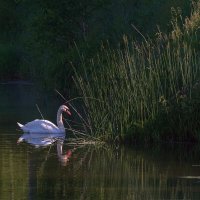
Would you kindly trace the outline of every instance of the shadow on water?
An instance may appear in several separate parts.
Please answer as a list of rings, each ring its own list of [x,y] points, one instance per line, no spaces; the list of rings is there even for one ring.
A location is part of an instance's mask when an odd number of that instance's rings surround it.
[[[29,121],[40,116],[35,106],[36,103],[47,102],[41,104],[49,111],[45,116],[54,120],[59,102],[52,106],[50,97],[47,101],[43,100],[43,94],[39,94],[31,85],[11,87],[11,86],[5,88],[0,85],[0,146],[0,199],[53,199],[57,200],[64,199],[138,199],[200,199],[200,147],[185,144],[167,145],[160,145],[149,147],[140,147],[138,146],[126,147],[83,145],[70,145],[66,140],[63,143],[64,135],[59,139],[49,135],[39,138],[34,138],[30,135],[24,135],[27,142],[17,145],[17,139],[23,134],[17,130],[16,121]],[[41,140],[43,145],[40,145]]]

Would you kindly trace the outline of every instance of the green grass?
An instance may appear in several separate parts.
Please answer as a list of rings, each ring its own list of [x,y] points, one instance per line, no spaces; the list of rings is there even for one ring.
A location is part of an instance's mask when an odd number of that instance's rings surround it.
[[[132,139],[136,141],[158,141],[162,140],[175,141],[183,141],[187,140],[194,141],[199,140],[198,131],[200,127],[199,122],[200,116],[198,111],[200,102],[199,83],[200,67],[198,47],[198,29],[200,22],[200,1],[194,5],[190,18],[186,18],[183,24],[179,23],[182,19],[174,9],[174,17],[172,21],[173,29],[171,34],[157,33],[157,38],[153,40],[144,38],[144,41],[140,43],[124,36],[123,41],[118,49],[112,50],[108,45],[102,48],[98,55],[88,62],[82,58],[82,68],[84,71],[84,75],[76,73],[75,80],[77,86],[81,94],[84,98],[84,102],[87,109],[87,119],[90,126],[90,134],[96,136],[106,139]]]

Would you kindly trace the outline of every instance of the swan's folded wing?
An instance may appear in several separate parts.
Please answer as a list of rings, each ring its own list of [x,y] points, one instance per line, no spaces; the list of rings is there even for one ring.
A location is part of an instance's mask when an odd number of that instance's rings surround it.
[[[41,127],[43,130],[47,130],[47,131],[52,133],[59,132],[60,132],[60,130],[56,125],[51,122],[47,120],[40,120],[42,121],[41,126]]]
[[[23,130],[26,132],[37,133],[55,133],[60,132],[59,128],[54,124],[51,122],[47,120],[41,120],[37,119],[28,123],[23,126]]]

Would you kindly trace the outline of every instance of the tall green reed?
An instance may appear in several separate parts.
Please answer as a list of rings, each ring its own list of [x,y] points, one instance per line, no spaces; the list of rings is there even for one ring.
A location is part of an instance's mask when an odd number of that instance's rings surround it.
[[[105,138],[123,138],[130,134],[134,137],[137,131],[138,137],[143,137],[142,134],[146,134],[142,130],[146,131],[149,124],[153,121],[155,126],[156,121],[163,112],[167,114],[177,106],[180,101],[186,97],[189,102],[193,97],[193,91],[198,82],[198,78],[200,74],[198,52],[193,44],[195,37],[183,37],[184,33],[186,36],[188,33],[186,28],[181,30],[177,25],[170,34],[159,33],[156,40],[146,39],[142,42],[138,42],[130,39],[124,35],[123,41],[118,49],[113,50],[108,46],[102,48],[98,55],[89,61],[82,59],[83,74],[75,73],[75,82],[81,93],[84,98],[85,105],[87,109],[88,116],[88,120],[91,126],[90,134],[97,136],[101,136]],[[156,130],[154,130],[154,138],[156,138]],[[180,37],[176,35],[178,29]],[[94,98],[98,100],[91,100],[89,97]]]

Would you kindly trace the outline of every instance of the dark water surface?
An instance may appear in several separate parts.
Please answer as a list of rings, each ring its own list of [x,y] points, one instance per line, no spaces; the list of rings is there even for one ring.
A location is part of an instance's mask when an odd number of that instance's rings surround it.
[[[183,145],[144,147],[109,147],[105,146],[101,147],[87,146],[76,148],[63,144],[63,157],[59,155],[56,144],[54,145],[41,148],[36,148],[27,143],[17,144],[17,140],[22,134],[18,129],[16,122],[18,121],[23,123],[41,117],[35,105],[38,104],[45,118],[55,121],[56,112],[59,104],[55,96],[47,97],[43,94],[35,89],[32,85],[17,84],[0,84],[0,200],[44,199],[54,199],[58,200],[65,199],[110,199],[114,200],[143,199],[200,199],[200,148],[197,146],[187,145]],[[69,159],[64,159],[67,154]]]

